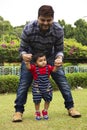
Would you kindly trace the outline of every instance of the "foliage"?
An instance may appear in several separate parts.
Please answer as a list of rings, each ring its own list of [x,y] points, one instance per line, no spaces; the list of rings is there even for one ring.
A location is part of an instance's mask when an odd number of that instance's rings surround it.
[[[78,40],[76,41],[83,44],[81,45],[87,45],[87,21],[86,21],[83,19],[77,19],[79,20],[75,21],[74,26],[70,25],[71,24],[66,24],[64,20],[58,20],[58,21],[60,24],[64,29],[64,35],[65,33],[64,37],[66,38],[70,38],[68,39],[72,38]]]
[[[65,59],[69,58],[74,59],[78,59],[82,58],[86,59],[87,57],[87,46],[86,48],[87,44],[87,22],[85,20],[81,19],[77,20],[74,24],[74,26],[73,28],[70,24],[66,24],[64,20],[60,20],[58,21],[62,26],[64,28],[65,38],[64,47],[64,51]],[[9,21],[5,20],[4,19],[4,18],[0,16],[0,63],[9,62],[18,62],[20,61],[18,49],[19,49],[20,38],[22,30],[23,29],[25,25],[23,25],[15,27],[12,26]],[[77,40],[73,40],[70,38],[73,38]],[[68,40],[66,39],[67,37],[68,39]],[[28,23],[27,21],[26,23]]]
[[[63,63],[63,67],[71,66],[74,65],[70,62],[66,62],[68,63]]]
[[[83,58],[87,58],[87,46],[83,46],[80,42],[79,44],[75,39],[65,39],[64,46],[64,50],[65,58],[76,58],[74,59]]]
[[[69,83],[71,87],[71,89],[76,88],[79,86],[83,88],[87,88],[87,73],[83,73],[77,72],[79,73],[67,73],[66,76]]]
[[[0,16],[0,41],[3,42],[9,42],[15,39],[18,40],[20,40],[20,35],[21,37],[22,30],[24,26],[24,25],[19,26],[15,27],[13,27],[9,21],[5,20],[4,19],[4,18]]]
[[[10,62],[20,62],[19,51],[19,43],[20,45],[19,41],[15,40],[10,41],[9,43],[3,42],[5,43],[0,42],[0,63],[8,62],[12,63]],[[87,58],[87,46],[83,46],[80,42],[79,44],[75,39],[65,39],[64,42],[64,59],[71,58],[72,60],[72,58],[76,59],[83,58],[83,59]]]
[[[18,85],[18,83],[19,77],[14,75],[6,75],[8,76],[4,75],[2,76],[0,76],[0,93],[12,92],[16,92]]]
[[[7,62],[16,62],[20,61],[19,54],[18,49],[19,51],[19,42],[17,40],[13,40],[15,41],[11,41],[10,43],[0,43],[0,63]]]
[[[15,27],[14,28],[14,35],[15,35],[20,39],[22,31],[24,27],[24,25],[19,26]]]
[[[83,45],[87,45],[87,22],[84,20],[80,19],[78,20],[73,24],[76,26],[75,31],[75,38],[79,43],[80,41]]]
[[[74,29],[70,24],[66,24],[64,28],[64,35],[65,33],[64,37],[68,39],[69,38],[74,38],[75,31],[75,27]]]
[[[19,76],[13,75],[2,75],[4,76],[0,76],[0,93],[4,93],[8,92],[12,93],[10,92],[16,92],[18,85],[19,80]],[[66,75],[67,79],[71,87],[71,89],[76,88],[78,86],[80,86],[84,88],[87,88],[87,73],[71,73],[73,74],[69,73],[67,74]],[[52,83],[53,90],[58,90],[58,88],[53,79],[50,77],[51,85]]]
[[[76,21],[75,22],[73,27],[71,24],[69,24],[65,23],[64,19],[62,20],[58,20],[58,21],[63,28],[64,30],[64,37],[66,38],[70,38],[68,39],[72,38],[77,40],[78,42],[84,44],[82,45],[87,45],[87,21],[86,21],[83,19],[79,19]],[[0,17],[0,41],[10,42],[10,41],[15,39],[19,41],[21,36],[22,31],[25,25],[21,25],[19,26],[13,27],[9,21],[5,20],[4,19],[1,15]],[[29,23],[29,21],[25,21],[27,22],[25,24]]]
[[[0,41],[2,41],[2,42],[11,40],[10,35],[13,31],[13,28],[9,21],[7,21],[3,19],[1,20],[0,21]]]

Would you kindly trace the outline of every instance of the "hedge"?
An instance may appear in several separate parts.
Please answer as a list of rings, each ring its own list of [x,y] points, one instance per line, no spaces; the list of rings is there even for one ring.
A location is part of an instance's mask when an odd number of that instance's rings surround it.
[[[0,76],[0,93],[5,93],[10,92],[8,93],[12,92],[16,92],[18,86],[19,78],[18,76],[14,75],[2,75],[4,76]]]
[[[19,80],[19,76],[13,75],[2,75],[4,76],[0,76],[0,93],[8,93],[6,92],[11,93],[16,92],[18,85]],[[66,74],[66,77],[71,87],[71,89],[73,89],[77,87],[77,86],[81,86],[83,88],[87,88],[87,73],[70,73]],[[57,90],[58,88],[54,81],[53,81],[51,77],[50,76],[50,80],[54,90]]]
[[[71,89],[76,88],[79,86],[83,88],[87,88],[87,73],[83,72],[85,73],[81,72],[77,72],[79,73],[67,73],[66,76],[69,83],[71,87]]]
[[[85,59],[87,63],[87,46],[83,46],[80,42],[79,44],[75,39],[64,39],[64,57],[65,61],[67,61],[72,62],[72,58],[75,62],[75,58],[76,60],[81,59],[80,61],[83,61],[81,60]],[[13,62],[20,62],[21,60],[19,54],[19,44],[21,44],[17,41],[12,41],[9,43],[0,43],[0,63],[8,62],[12,63]]]

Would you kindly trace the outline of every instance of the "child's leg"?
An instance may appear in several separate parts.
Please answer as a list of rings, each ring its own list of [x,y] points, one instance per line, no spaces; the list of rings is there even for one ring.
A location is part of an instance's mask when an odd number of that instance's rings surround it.
[[[35,107],[36,112],[39,112],[40,110],[40,103],[36,103],[38,104],[35,103]]]
[[[44,119],[48,120],[49,116],[48,118],[48,107],[49,109],[50,102],[45,101],[44,105],[44,109],[42,110],[42,114]]]
[[[48,92],[47,92],[43,94],[43,98],[45,102],[44,105],[44,110],[42,110],[42,114],[44,119],[48,119],[49,118],[48,115],[48,110],[50,103],[50,102],[52,99],[52,91]]]
[[[50,102],[45,101],[44,104],[44,110],[47,111],[48,111],[48,110],[50,103]]]
[[[40,103],[36,104],[35,102],[35,112],[36,110],[35,115],[36,120],[41,120],[41,116],[40,109]]]
[[[41,119],[40,108],[40,104],[42,96],[38,88],[39,87],[33,87],[32,90],[33,97],[33,101],[35,106],[35,112],[36,120],[40,120]]]

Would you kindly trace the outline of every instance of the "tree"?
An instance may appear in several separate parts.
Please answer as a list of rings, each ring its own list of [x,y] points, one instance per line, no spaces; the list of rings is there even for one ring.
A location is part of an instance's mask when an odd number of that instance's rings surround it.
[[[9,40],[10,34],[13,30],[13,28],[9,21],[2,19],[4,18],[0,16],[0,41],[4,41],[2,42],[7,41],[7,35]]]
[[[0,21],[4,21],[3,17],[1,15],[0,17]]]
[[[66,24],[64,27],[65,38],[74,38],[75,32],[74,26],[73,28],[70,24]]]
[[[18,26],[14,27],[14,35],[19,39],[20,39],[22,31],[24,27],[24,25],[20,25],[22,26]]]
[[[71,24],[66,24],[64,20],[58,20],[59,24],[64,28],[64,37],[67,38],[74,38],[75,31],[74,27],[71,26]]]
[[[87,45],[87,22],[85,20],[81,19],[77,20],[74,24],[76,26],[75,31],[75,38],[76,40],[84,45]]]
[[[62,20],[58,20],[58,23],[64,28],[66,23],[65,23],[64,19]]]

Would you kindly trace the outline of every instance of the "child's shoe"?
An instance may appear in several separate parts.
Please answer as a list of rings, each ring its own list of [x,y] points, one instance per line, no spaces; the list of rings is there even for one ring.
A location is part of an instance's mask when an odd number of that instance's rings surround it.
[[[44,119],[47,120],[48,120],[49,116],[48,118],[48,112],[44,110],[42,110],[42,114]]]
[[[36,118],[36,120],[41,120],[41,116],[40,112],[36,112],[35,114]]]

